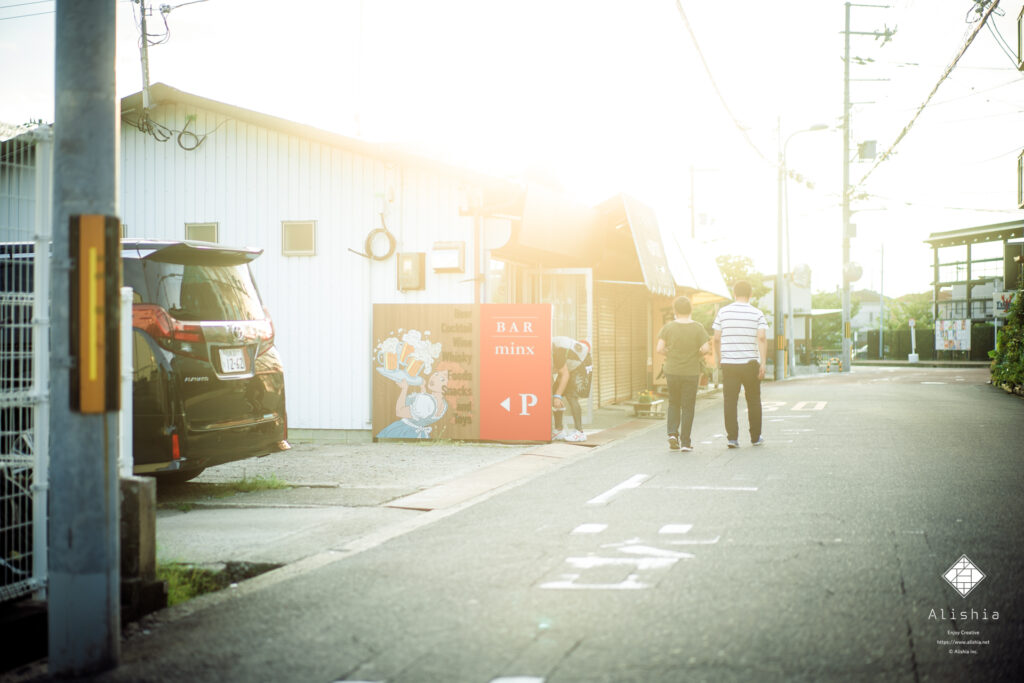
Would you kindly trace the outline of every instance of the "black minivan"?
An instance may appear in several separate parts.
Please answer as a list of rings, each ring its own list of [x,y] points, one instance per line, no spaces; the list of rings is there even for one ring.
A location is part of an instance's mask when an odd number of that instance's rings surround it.
[[[248,264],[263,252],[253,248],[234,248],[206,242],[123,239],[122,244],[123,283],[133,289],[133,444],[134,472],[169,481],[188,481],[210,466],[289,449],[283,366],[274,342],[274,326],[264,307]],[[8,243],[3,247],[9,258],[25,257],[24,246],[15,253]],[[31,271],[22,285],[31,289]],[[10,288],[13,278],[4,278],[4,288]]]

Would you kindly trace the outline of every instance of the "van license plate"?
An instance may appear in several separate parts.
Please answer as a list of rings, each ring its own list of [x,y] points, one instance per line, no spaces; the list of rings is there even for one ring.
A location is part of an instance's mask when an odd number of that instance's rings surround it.
[[[244,372],[246,369],[245,355],[243,349],[239,348],[219,349],[220,357],[221,369],[223,373],[233,373]]]

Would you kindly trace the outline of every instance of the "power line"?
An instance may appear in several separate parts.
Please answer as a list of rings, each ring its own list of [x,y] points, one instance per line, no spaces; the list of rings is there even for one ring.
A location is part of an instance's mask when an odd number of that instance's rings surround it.
[[[893,143],[889,147],[878,159],[856,185],[862,185],[878,166],[889,158],[895,148],[909,132],[911,128],[932,99],[941,85],[950,74],[987,21],[989,17],[999,4],[999,0],[992,0],[964,44],[942,75],[925,100],[919,107],[911,119],[904,127]]]
[[[991,35],[992,35],[1001,50],[1009,59],[1015,69],[1017,66],[1017,61],[1012,49],[1010,47],[1007,42],[998,29],[993,23],[988,23],[987,26]]]
[[[701,49],[694,31],[683,8],[680,0],[676,0],[676,5],[679,13],[685,25],[711,84],[717,95],[723,107],[736,127],[741,133],[747,143],[757,154],[762,160],[767,162],[768,160],[765,156],[750,138],[746,128],[742,126],[733,113],[719,88],[706,59]]]
[[[55,14],[55,10],[51,10],[51,11],[26,14],[8,17],[4,17],[0,18],[0,21],[3,21],[17,19],[35,16],[39,16],[51,14]]]
[[[33,0],[35,1],[4,5],[0,5],[0,10],[4,10],[9,9],[14,7],[18,7],[31,5],[44,4],[57,1],[55,0]]]

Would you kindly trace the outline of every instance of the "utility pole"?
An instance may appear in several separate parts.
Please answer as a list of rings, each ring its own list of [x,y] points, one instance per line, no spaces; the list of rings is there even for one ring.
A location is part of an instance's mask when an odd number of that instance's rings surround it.
[[[116,0],[58,0],[56,8],[54,163],[51,290],[50,421],[50,467],[48,665],[51,676],[86,676],[117,666],[120,656],[119,474],[117,452],[117,411],[111,407],[120,396],[100,389],[92,393],[96,380],[101,388],[111,370],[109,356],[120,344],[107,333],[111,324],[120,324],[117,304],[105,298],[112,281],[120,281],[120,251],[107,248],[112,240],[116,246],[115,215],[117,208],[119,125],[115,86]],[[92,298],[78,299],[84,281]]]
[[[842,291],[841,295],[842,337],[841,372],[850,372],[851,364],[850,316],[851,312],[850,299],[850,285],[848,275],[850,256],[850,193],[850,161],[849,157],[850,141],[850,19],[851,3],[846,2],[845,9],[844,52],[844,93],[843,116],[843,151],[842,198]]]
[[[140,22],[141,38],[140,45],[142,72],[142,91],[143,109],[144,113],[148,113],[150,106],[150,89],[148,59],[148,46],[149,42],[148,37],[146,20],[147,10],[145,4],[145,0],[138,0],[140,7]]]
[[[778,142],[777,175],[777,247],[776,251],[777,259],[774,293],[774,332],[775,346],[774,379],[779,380],[784,379],[785,355],[785,337],[783,316],[784,302],[783,286],[784,276],[783,250],[784,230],[783,212],[785,173],[784,152],[781,124],[781,117],[777,117],[777,138]]]
[[[860,276],[855,274],[855,268],[850,261],[850,240],[854,236],[855,228],[851,223],[850,148],[850,35],[866,35],[883,39],[883,44],[892,38],[894,31],[887,28],[882,32],[851,32],[850,27],[851,7],[888,8],[881,5],[854,4],[845,2],[844,57],[843,151],[842,206],[842,287],[841,293],[842,319],[842,345],[841,372],[851,371],[852,353],[850,284]]]

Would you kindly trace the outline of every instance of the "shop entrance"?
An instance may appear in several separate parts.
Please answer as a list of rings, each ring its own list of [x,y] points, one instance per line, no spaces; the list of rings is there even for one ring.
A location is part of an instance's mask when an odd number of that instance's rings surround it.
[[[588,268],[527,270],[524,274],[523,303],[548,303],[553,306],[552,336],[567,336],[589,342],[596,362],[593,314],[593,272]],[[594,399],[597,393],[596,386],[592,389],[590,398],[580,400],[585,424],[592,424]]]

